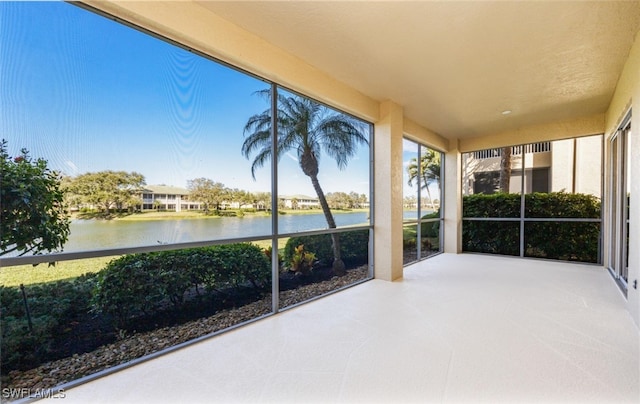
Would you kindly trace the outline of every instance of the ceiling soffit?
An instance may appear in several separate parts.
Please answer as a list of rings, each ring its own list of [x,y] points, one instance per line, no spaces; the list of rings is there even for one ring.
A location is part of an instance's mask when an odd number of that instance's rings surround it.
[[[310,2],[198,1],[202,6],[292,54],[363,93],[380,101],[389,99],[403,106],[406,116],[418,124],[449,138],[466,138],[511,131],[524,127],[605,113],[640,23],[640,2]],[[506,117],[500,113],[507,109],[514,112]]]

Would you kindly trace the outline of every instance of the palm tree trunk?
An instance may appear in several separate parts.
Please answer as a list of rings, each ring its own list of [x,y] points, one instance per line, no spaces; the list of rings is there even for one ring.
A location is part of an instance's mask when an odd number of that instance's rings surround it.
[[[314,188],[319,199],[320,204],[328,224],[329,228],[336,228],[336,224],[327,202],[326,198],[320,186],[318,179],[316,175],[310,176]],[[335,233],[331,233],[332,243],[332,247],[334,258],[332,268],[335,275],[340,276],[344,275],[346,271],[345,265],[341,258],[339,234]]]
[[[426,185],[425,189],[426,189],[430,202],[431,206],[433,211],[435,211],[435,205],[432,198],[428,185]]]
[[[511,169],[512,151],[512,147],[506,147],[502,149],[500,167],[499,184],[499,188],[500,192],[509,193],[510,189]]]

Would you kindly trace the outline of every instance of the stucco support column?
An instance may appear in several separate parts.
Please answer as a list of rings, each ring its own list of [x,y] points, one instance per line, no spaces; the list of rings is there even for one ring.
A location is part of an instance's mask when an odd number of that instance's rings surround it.
[[[462,249],[462,206],[461,183],[461,156],[457,139],[450,139],[449,150],[445,153],[444,176],[445,183],[444,190],[444,251],[447,253],[460,253]]]
[[[374,215],[375,220],[374,233],[374,266],[376,278],[391,281],[402,277],[403,273],[402,240],[402,203],[403,183],[402,169],[403,109],[398,105],[388,100],[380,104],[380,119],[375,125],[375,139],[374,144],[375,160],[375,196]]]
[[[640,177],[640,112],[640,106],[634,107],[634,115],[632,116],[631,131],[629,135],[630,158],[628,170],[628,174],[631,179],[629,192],[631,196],[630,199],[629,220],[630,224],[629,228],[629,258],[628,287],[627,294],[629,311],[637,326],[640,328],[640,250],[638,247],[640,244],[640,181],[636,180]],[[640,95],[640,82],[637,83],[635,94]]]

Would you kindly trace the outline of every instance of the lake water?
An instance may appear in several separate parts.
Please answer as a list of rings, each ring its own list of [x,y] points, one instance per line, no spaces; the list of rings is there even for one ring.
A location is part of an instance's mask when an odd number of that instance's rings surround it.
[[[404,211],[403,209],[403,220],[417,220],[418,218],[418,211],[416,210],[405,209]],[[430,209],[422,209],[421,214],[422,216],[433,213],[434,211]]]
[[[259,236],[270,237],[272,231],[271,218],[248,215],[244,217],[227,217],[204,219],[192,219],[124,221],[75,220],[71,222],[69,239],[64,247],[64,252],[73,252],[100,249],[146,246],[168,243],[173,243]],[[280,215],[278,219],[279,233],[281,234],[328,228],[323,213],[317,214],[291,215]],[[342,213],[334,215],[337,226],[368,225],[368,213],[364,212]]]

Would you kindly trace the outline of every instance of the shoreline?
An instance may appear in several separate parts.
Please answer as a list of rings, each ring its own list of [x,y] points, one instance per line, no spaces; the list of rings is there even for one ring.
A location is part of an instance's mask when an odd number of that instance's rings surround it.
[[[198,211],[187,211],[185,212],[153,212],[135,213],[119,217],[114,217],[107,219],[98,217],[86,218],[78,217],[78,215],[72,215],[72,221],[88,221],[92,220],[105,221],[143,221],[166,220],[196,220],[232,218],[241,218],[246,216],[253,217],[271,217],[270,212],[265,211],[251,212],[241,211],[243,216],[228,216],[206,215]],[[279,215],[310,215],[317,214],[324,215],[321,209],[304,209],[297,210],[287,209],[285,210],[279,210]],[[331,210],[332,214],[369,213],[371,210],[364,208],[357,208],[359,209]],[[230,209],[225,212],[240,212],[240,210]]]

